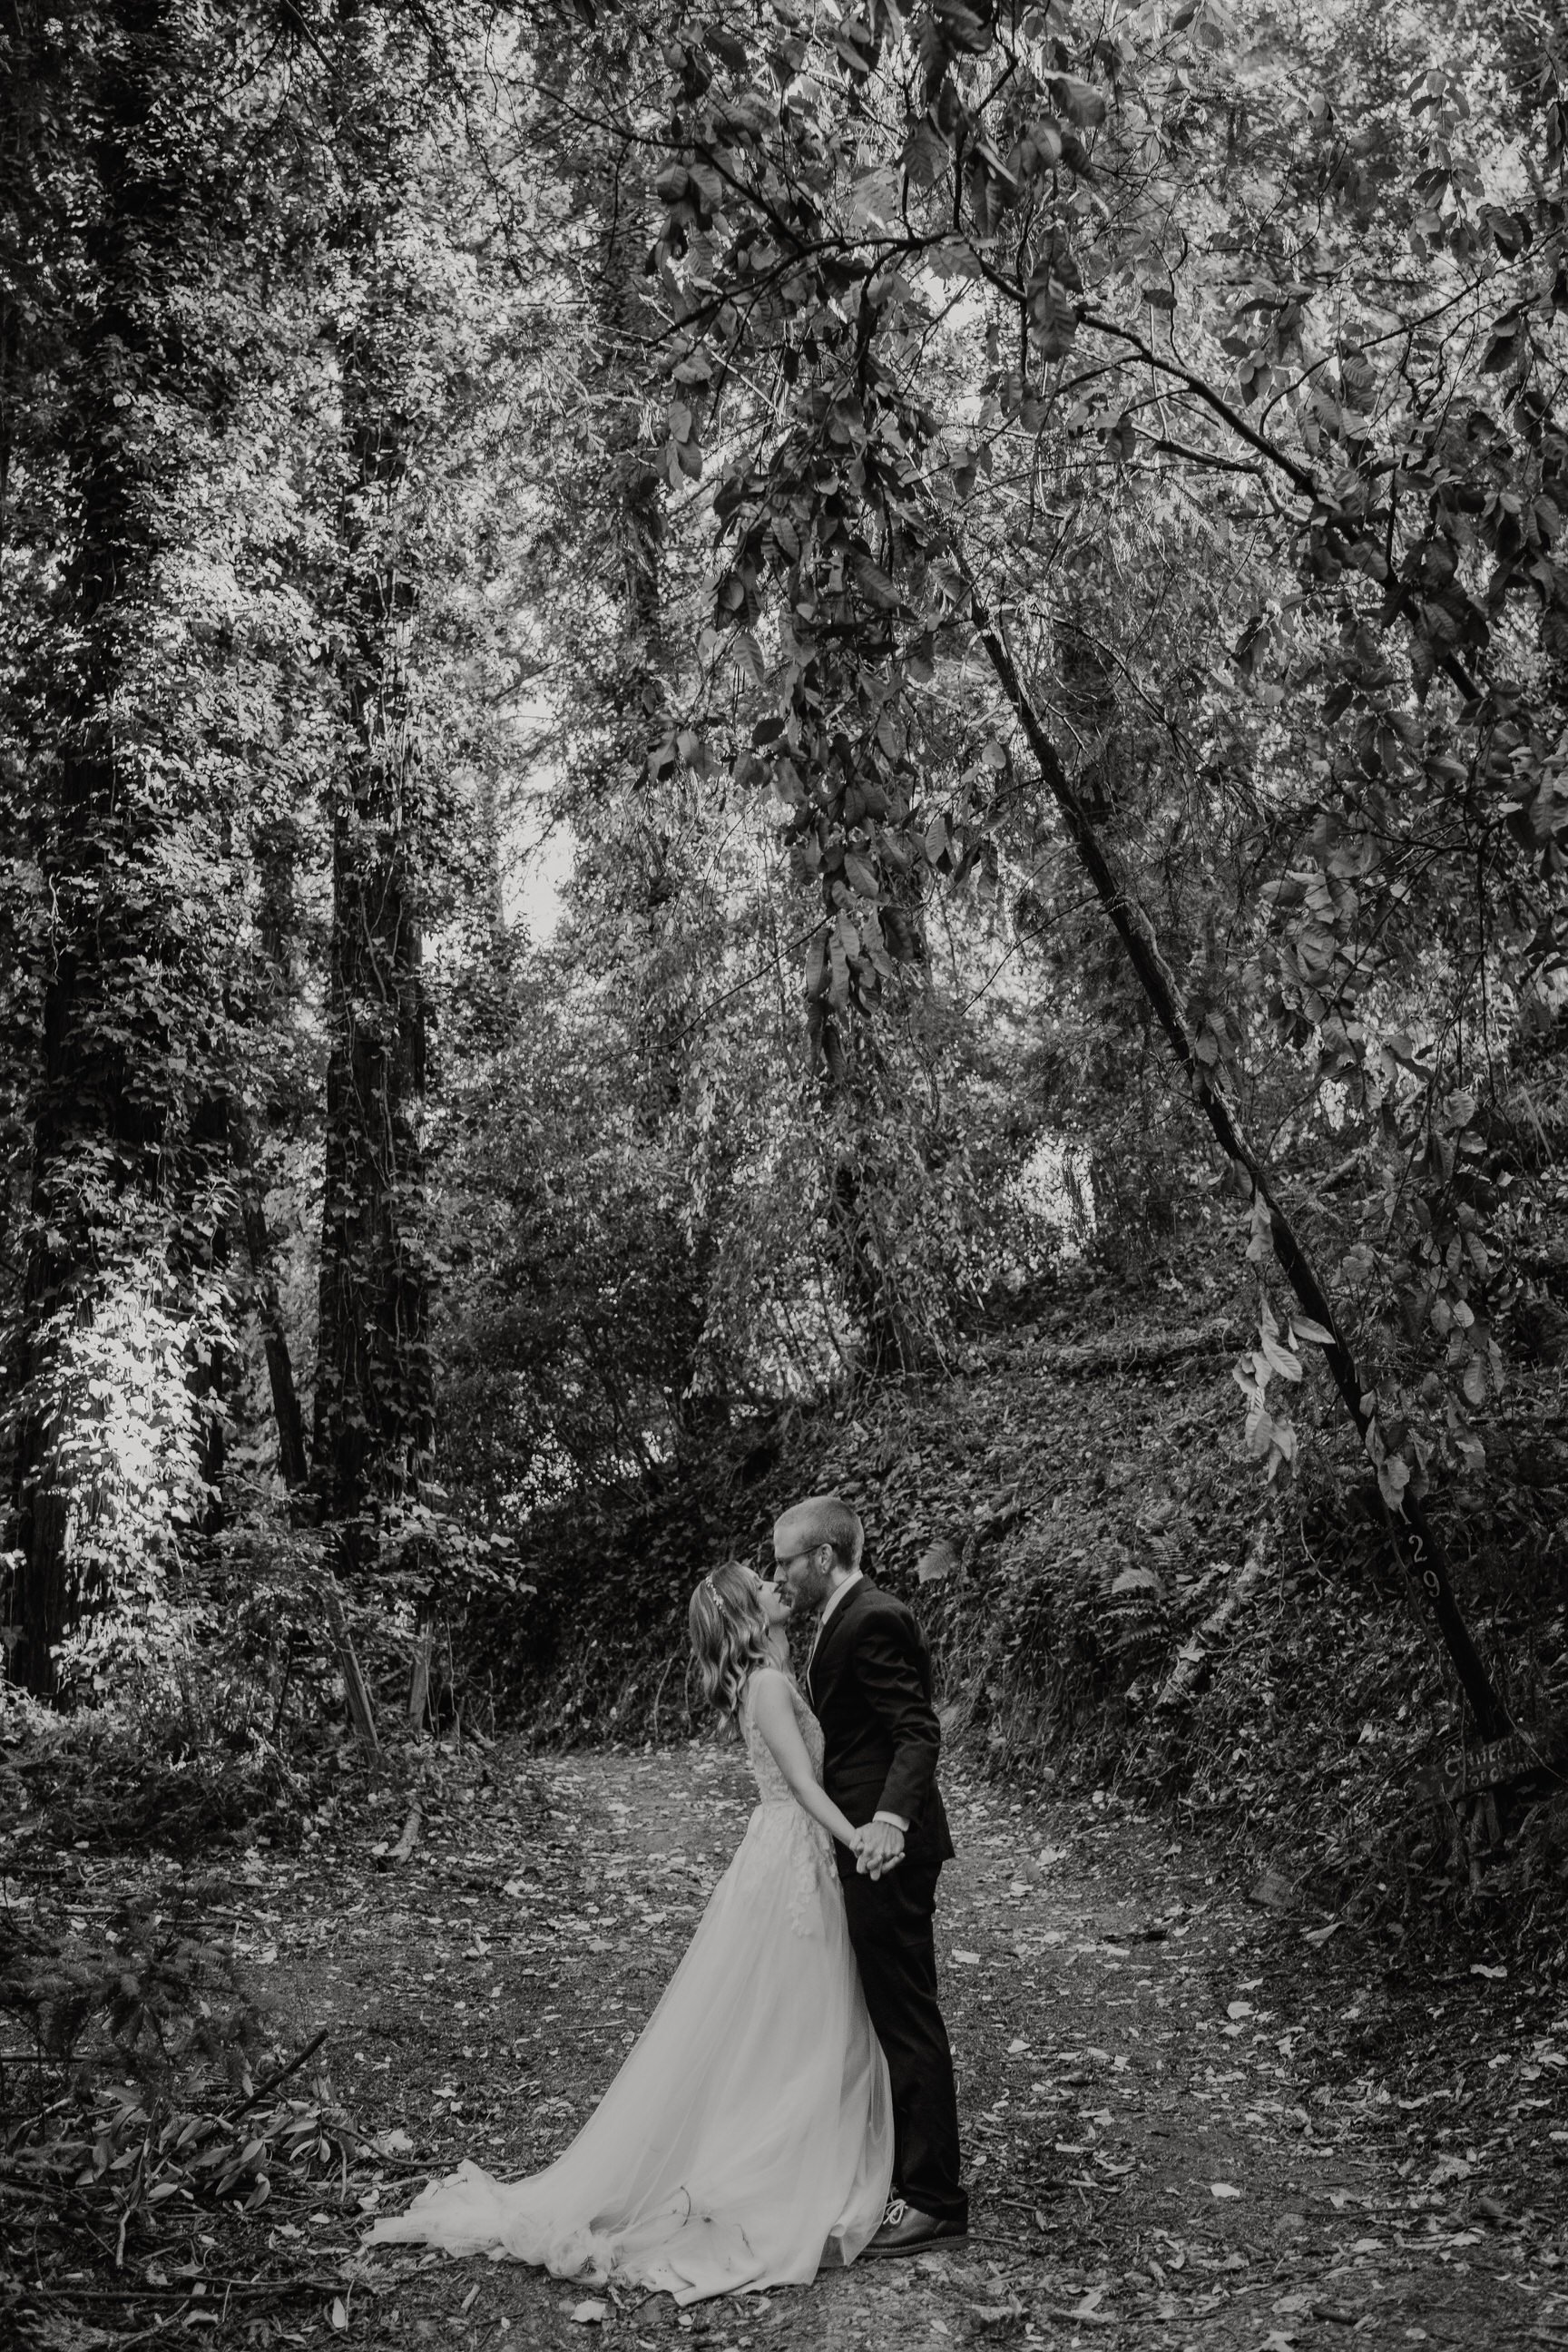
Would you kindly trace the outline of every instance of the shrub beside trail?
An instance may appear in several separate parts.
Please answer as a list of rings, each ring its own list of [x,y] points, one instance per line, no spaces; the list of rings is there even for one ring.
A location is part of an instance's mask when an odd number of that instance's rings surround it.
[[[542,1746],[689,1737],[701,1729],[685,1675],[684,1598],[703,1566],[731,1553],[766,1562],[773,1517],[801,1492],[832,1489],[853,1500],[868,1528],[867,1569],[912,1601],[928,1626],[939,1663],[949,1737],[995,1774],[1026,1782],[1119,1786],[1166,1803],[1249,1884],[1265,1878],[1280,1902],[1313,1895],[1394,1925],[1415,1906],[1474,1916],[1561,1959],[1560,1888],[1568,1865],[1568,1804],[1542,1780],[1514,1799],[1453,1798],[1443,1769],[1461,1743],[1458,1698],[1419,1603],[1387,1563],[1375,1487],[1309,1375],[1300,1475],[1284,1489],[1264,1486],[1243,1448],[1233,1365],[1246,1300],[1157,1323],[1087,1271],[1065,1276],[1048,1309],[975,1343],[950,1378],[876,1385],[846,1405],[740,1425],[700,1462],[681,1465],[658,1493],[534,1525],[526,1571],[538,1593],[516,1613],[471,1620],[468,1646],[503,1712]],[[1531,1476],[1469,1486],[1454,1547],[1465,1611],[1521,1723],[1542,1723],[1568,1698],[1561,1544],[1568,1452],[1554,1435],[1555,1386],[1548,1380],[1517,1388],[1490,1443]],[[591,1576],[597,1605],[584,1616],[576,1602]]]

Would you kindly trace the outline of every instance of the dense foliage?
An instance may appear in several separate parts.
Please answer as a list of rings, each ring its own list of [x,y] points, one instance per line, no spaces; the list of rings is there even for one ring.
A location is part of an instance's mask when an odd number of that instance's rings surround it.
[[[342,1690],[366,1738],[409,1698],[417,1724],[461,1707],[466,1615],[538,1676],[612,1603],[658,1641],[681,1577],[826,1403],[963,1373],[978,1333],[1070,1303],[1084,1344],[1113,1319],[1182,1328],[1217,1316],[1243,1345],[1227,1431],[1268,1507],[1314,1454],[1308,1486],[1426,1612],[1468,1731],[1492,1740],[1546,1705],[1518,1657],[1553,1619],[1568,1253],[1561,1179],[1568,573],[1563,567],[1564,55],[1549,18],[1475,9],[981,6],[527,7],[348,0],[211,12],[179,0],[105,0],[8,20],[0,235],[5,651],[0,656],[7,1656],[12,1688],[133,1715],[238,1673],[258,1756]],[[1042,1596],[1013,1649],[1049,1687],[1067,1622]],[[629,1591],[605,1568],[637,1528],[652,1546]]]
[[[1561,1976],[1568,1748],[1568,47],[1552,9],[1416,0],[16,0],[0,15],[0,2205],[96,2316],[100,2263],[205,2285],[216,2224],[299,2203],[234,2322],[274,2341],[267,2303],[315,2292],[317,2178],[399,2163],[401,2130],[370,2142],[229,1948],[269,1886],[355,1905],[479,1794],[500,1727],[545,1747],[691,1737],[685,1600],[702,1566],[768,1555],[773,1515],[804,1490],[837,1487],[931,1631],[948,1733],[997,1777],[1076,1777],[1200,1830],[1206,1864],[1428,1959],[1448,1933]],[[565,1900],[581,1836],[511,1788],[490,1897]]]

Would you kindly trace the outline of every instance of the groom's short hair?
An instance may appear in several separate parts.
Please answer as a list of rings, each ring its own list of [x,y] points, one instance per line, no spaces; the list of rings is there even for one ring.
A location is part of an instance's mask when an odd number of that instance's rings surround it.
[[[809,1534],[810,1544],[826,1543],[831,1547],[839,1566],[848,1570],[858,1567],[864,1548],[864,1532],[861,1520],[852,1507],[837,1496],[809,1496],[791,1508],[785,1517]]]

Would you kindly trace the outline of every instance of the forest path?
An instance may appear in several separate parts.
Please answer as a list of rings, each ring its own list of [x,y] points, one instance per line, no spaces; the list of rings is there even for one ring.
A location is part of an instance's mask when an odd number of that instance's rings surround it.
[[[1544,1996],[1520,2020],[1518,1990],[1465,1971],[1442,1993],[1346,1927],[1314,1946],[1310,1919],[1276,1916],[1236,1899],[1155,1822],[1116,1802],[1019,1801],[950,1769],[943,1774],[960,1859],[943,1874],[937,1940],[956,2059],[974,2233],[965,2252],[825,2275],[814,2287],[676,2311],[668,2299],[607,2298],[517,2267],[390,2248],[361,2259],[325,2194],[309,2260],[348,2259],[348,2339],[385,2347],[458,2339],[479,2345],[784,2346],[817,2352],[942,2347],[969,2340],[1218,2352],[1302,2352],[1315,2345],[1510,2347],[1568,2342],[1559,2061]],[[409,2177],[469,2154],[504,2177],[539,2168],[574,2135],[652,2006],[742,1830],[752,1790],[740,1757],[709,1748],[532,1759],[503,1744],[405,1864],[349,1852],[332,1872],[274,1877],[258,1971],[290,2033],[330,2027],[335,2089],[365,2130],[413,2142],[377,2189],[350,2179],[349,2200],[402,2205]],[[1451,2001],[1465,2020],[1436,2041],[1432,2017]]]

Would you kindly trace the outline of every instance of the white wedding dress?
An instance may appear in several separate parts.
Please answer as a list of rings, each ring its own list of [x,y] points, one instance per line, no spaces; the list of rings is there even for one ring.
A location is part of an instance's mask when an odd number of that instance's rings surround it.
[[[821,2264],[852,2263],[881,2221],[892,2176],[893,2128],[887,2063],[871,2028],[848,1937],[830,1836],[796,1803],[751,1715],[756,1675],[742,1701],[742,1727],[760,1801],[683,1958],[637,2044],[577,2138],[547,2170],[507,2185],[471,2163],[425,2189],[406,2214],[377,2221],[365,2242],[417,2241],[459,2254],[506,2254],[563,2277],[668,2291],[680,2305],[716,2295],[812,2281]],[[822,1730],[794,1684],[783,1675],[818,1780],[822,1765]]]

